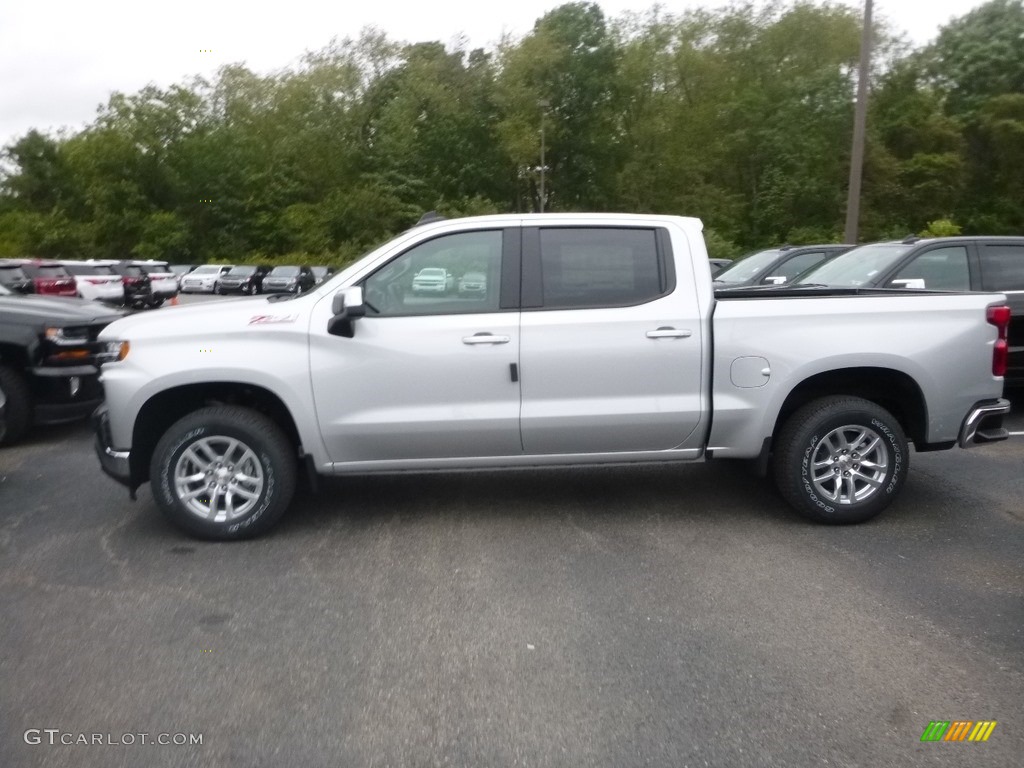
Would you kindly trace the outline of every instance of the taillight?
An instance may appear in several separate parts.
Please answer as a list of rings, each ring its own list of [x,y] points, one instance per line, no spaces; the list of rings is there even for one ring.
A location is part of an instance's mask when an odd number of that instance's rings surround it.
[[[1009,306],[1001,306],[987,307],[987,322],[997,327],[998,335],[993,348],[992,371],[994,376],[1005,377],[1008,361],[1008,328],[1011,316],[1011,311]]]

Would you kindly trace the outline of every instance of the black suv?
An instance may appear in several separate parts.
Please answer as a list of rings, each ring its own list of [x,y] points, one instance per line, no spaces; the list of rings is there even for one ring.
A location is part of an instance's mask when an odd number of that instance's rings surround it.
[[[263,292],[268,293],[302,293],[311,289],[315,285],[316,280],[309,266],[278,266],[273,268],[263,281]]]
[[[811,269],[855,247],[847,244],[824,244],[820,245],[793,246],[787,245],[754,253],[742,258],[713,275],[715,288],[735,288],[753,285],[780,285],[792,281],[794,277]]]
[[[97,303],[76,298],[15,294],[0,285],[0,387],[6,400],[4,424],[0,428],[0,445],[10,444],[22,437],[33,423],[56,423],[88,416],[102,400],[98,365],[107,349],[105,345],[97,341],[99,332],[111,322],[123,316],[123,312]]]
[[[141,309],[154,303],[154,297],[151,280],[147,272],[141,267],[133,264],[128,261],[97,260],[83,263],[108,266],[115,273],[121,276],[124,289],[124,302],[126,306],[137,309]]]
[[[901,288],[949,291],[984,291],[1005,293],[1011,312],[1008,339],[1009,350],[1006,383],[1012,386],[1024,385],[1024,237],[960,236],[924,239],[913,237],[901,241],[883,242],[858,247],[797,277],[794,283],[800,285],[822,285],[831,287]]]
[[[261,293],[263,289],[263,280],[272,269],[267,266],[239,265],[233,267],[218,280],[215,290],[217,294],[237,293],[250,295]]]

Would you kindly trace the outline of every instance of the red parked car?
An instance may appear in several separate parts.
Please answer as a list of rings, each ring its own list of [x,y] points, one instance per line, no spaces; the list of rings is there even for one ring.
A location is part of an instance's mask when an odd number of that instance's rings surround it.
[[[24,272],[33,279],[36,294],[41,295],[78,297],[76,278],[63,266],[55,261],[48,261],[36,259],[20,259],[20,263]]]

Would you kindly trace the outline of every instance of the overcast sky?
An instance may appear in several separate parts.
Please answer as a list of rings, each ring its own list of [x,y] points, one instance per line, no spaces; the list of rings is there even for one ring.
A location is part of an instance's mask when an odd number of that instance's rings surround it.
[[[114,91],[133,92],[151,82],[163,86],[186,81],[196,74],[211,75],[223,64],[241,62],[257,72],[269,72],[293,65],[304,51],[321,49],[334,37],[356,36],[368,24],[384,29],[392,39],[409,41],[438,40],[448,43],[463,33],[473,47],[489,47],[505,33],[524,35],[544,12],[562,4],[565,0],[515,0],[501,4],[479,0],[375,0],[364,2],[293,0],[271,4],[250,0],[176,0],[172,2],[146,2],[142,0],[0,0],[0,146],[34,128],[46,131],[67,127],[77,131],[93,120],[97,108]],[[884,16],[918,45],[930,41],[940,25],[982,4],[984,0],[874,0],[875,16]],[[608,17],[628,10],[643,11],[654,5],[653,0],[599,0]],[[725,6],[718,0],[678,0],[662,3],[666,11],[678,12],[686,8]],[[846,4],[861,7],[861,0],[846,0]]]

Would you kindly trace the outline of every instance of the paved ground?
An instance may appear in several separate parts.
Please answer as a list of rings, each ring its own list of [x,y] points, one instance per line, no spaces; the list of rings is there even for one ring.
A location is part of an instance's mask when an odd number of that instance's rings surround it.
[[[285,522],[265,540],[214,545],[184,539],[160,519],[146,486],[137,502],[98,472],[86,427],[45,429],[24,445],[0,453],[0,766],[673,766],[1019,766],[1024,752],[1024,471],[1024,436],[991,448],[915,456],[902,501],[871,525],[835,529],[807,525],[793,516],[768,485],[731,465],[362,479],[326,482],[317,497],[304,493]],[[929,720],[998,720],[988,743],[920,743]],[[143,745],[141,734],[202,734],[201,746]],[[60,745],[93,734],[134,745]],[[40,744],[25,744],[27,729],[38,729]]]

